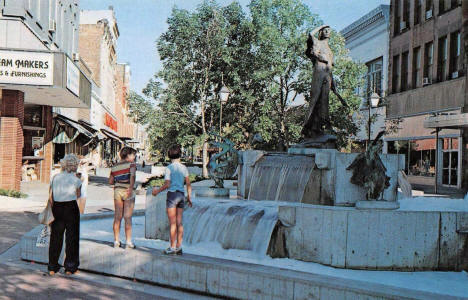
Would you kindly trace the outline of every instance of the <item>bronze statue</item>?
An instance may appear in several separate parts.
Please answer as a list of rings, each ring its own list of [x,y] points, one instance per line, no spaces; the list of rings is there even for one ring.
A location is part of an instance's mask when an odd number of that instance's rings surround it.
[[[329,96],[330,88],[344,106],[348,105],[338,93],[332,75],[332,69],[334,65],[334,58],[333,53],[329,46],[328,41],[330,37],[330,27],[326,24],[313,30],[309,35],[307,42],[306,56],[311,59],[314,69],[312,83],[312,88],[310,91],[309,110],[303,126],[302,133],[305,139],[314,139],[325,135],[324,129],[332,130],[329,115]],[[314,36],[318,33],[318,37]]]
[[[212,155],[209,161],[208,166],[209,173],[210,177],[214,180],[216,188],[224,188],[224,180],[227,179],[232,178],[236,172],[239,161],[239,156],[238,152],[234,147],[234,143],[228,139],[214,133],[209,134],[215,138],[219,138],[219,141],[211,141],[208,143],[212,146],[221,148],[220,152]]]
[[[353,171],[353,174],[350,180],[350,182],[366,189],[366,200],[373,200],[382,199],[384,190],[390,186],[390,178],[386,174],[386,169],[381,160],[379,154],[381,151],[381,144],[379,140],[386,131],[381,131],[377,136],[375,140],[371,142],[366,151],[359,154],[347,169]]]

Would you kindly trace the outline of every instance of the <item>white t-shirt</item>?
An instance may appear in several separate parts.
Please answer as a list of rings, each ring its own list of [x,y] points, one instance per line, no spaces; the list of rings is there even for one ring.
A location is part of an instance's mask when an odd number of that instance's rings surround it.
[[[56,175],[51,181],[53,196],[54,201],[59,202],[65,202],[70,201],[77,200],[76,190],[81,188],[82,183],[80,179],[76,177],[75,173],[70,173],[63,171]]]
[[[184,192],[184,188],[185,178],[189,176],[189,174],[188,170],[186,166],[179,162],[173,162],[166,168],[165,173],[165,180],[169,180],[171,181],[170,186],[168,190],[169,192],[173,192],[177,191]]]

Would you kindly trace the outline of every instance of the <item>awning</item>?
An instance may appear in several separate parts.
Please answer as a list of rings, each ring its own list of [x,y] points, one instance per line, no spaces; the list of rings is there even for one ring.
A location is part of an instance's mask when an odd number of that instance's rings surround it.
[[[108,138],[113,139],[123,144],[125,144],[124,141],[122,141],[120,137],[114,133],[110,131],[105,129],[101,129],[101,132]]]
[[[53,143],[58,144],[66,144],[70,143],[76,138],[79,133],[78,130],[74,137],[70,139],[66,133],[65,131],[61,131],[55,138],[54,136]]]
[[[57,114],[55,117],[56,121],[61,125],[65,124],[74,128],[80,133],[91,139],[95,137],[94,136],[92,133],[77,122],[70,119],[64,116]]]

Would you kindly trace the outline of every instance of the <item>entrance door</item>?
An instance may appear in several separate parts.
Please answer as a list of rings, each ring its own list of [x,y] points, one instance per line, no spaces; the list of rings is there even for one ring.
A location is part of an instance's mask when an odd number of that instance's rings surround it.
[[[442,183],[444,186],[457,187],[459,186],[459,138],[445,138],[441,140],[443,141],[442,150]]]

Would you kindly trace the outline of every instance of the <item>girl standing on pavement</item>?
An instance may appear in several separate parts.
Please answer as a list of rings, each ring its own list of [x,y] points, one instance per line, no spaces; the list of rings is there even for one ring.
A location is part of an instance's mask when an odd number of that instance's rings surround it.
[[[112,167],[109,180],[109,184],[114,185],[114,197],[115,211],[113,227],[114,233],[114,247],[116,248],[120,247],[120,229],[122,218],[124,218],[125,222],[126,248],[136,248],[132,241],[132,218],[135,202],[135,194],[134,189],[136,177],[136,165],[135,160],[136,154],[136,150],[130,147],[124,147],[120,152],[120,161]]]
[[[165,250],[164,254],[176,254],[181,255],[182,253],[183,228],[182,217],[185,205],[184,184],[185,183],[187,187],[187,201],[190,208],[192,206],[191,197],[191,185],[189,177],[189,173],[187,167],[181,163],[180,159],[181,155],[181,150],[180,146],[173,146],[168,150],[168,155],[172,162],[165,170],[165,182],[163,186],[159,188],[153,188],[152,194],[155,196],[168,188],[166,204],[166,209],[170,226],[170,247]]]
[[[66,255],[64,263],[65,271],[68,276],[77,272],[79,264],[79,243],[80,215],[78,205],[76,200],[81,197],[81,180],[77,178],[75,174],[78,168],[79,160],[75,154],[68,154],[61,160],[62,172],[54,176],[50,184],[51,197],[50,198],[54,220],[51,224],[51,233],[49,249],[49,260],[48,267],[49,275],[53,275],[61,269],[58,261],[62,250],[64,233],[65,231],[66,247],[65,251]]]

